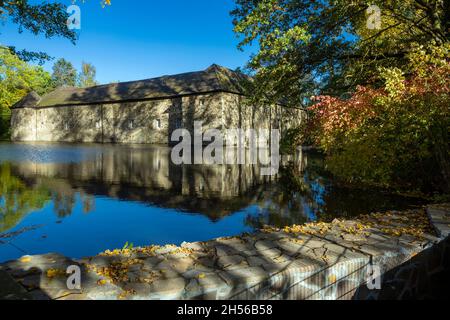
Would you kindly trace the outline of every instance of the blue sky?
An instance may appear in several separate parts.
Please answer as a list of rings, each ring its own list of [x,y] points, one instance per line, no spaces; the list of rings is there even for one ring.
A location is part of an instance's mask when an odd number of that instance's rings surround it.
[[[20,49],[27,49],[33,51],[43,51],[56,58],[63,57],[70,61],[79,69],[82,61],[91,62],[97,69],[97,80],[101,83],[149,78],[162,75],[201,70],[214,63],[233,68],[244,66],[250,55],[250,50],[242,52],[237,49],[238,39],[233,32],[232,19],[229,13],[234,7],[233,0],[120,0],[111,0],[112,5],[102,9],[99,0],[76,1],[81,10],[81,28],[76,46],[66,39],[60,38],[47,39],[41,35],[37,37],[26,31],[19,35],[17,26],[9,22],[0,26],[0,43],[4,45],[12,45]],[[44,65],[45,69],[51,71],[53,61]],[[72,0],[59,0],[65,4],[70,5]]]

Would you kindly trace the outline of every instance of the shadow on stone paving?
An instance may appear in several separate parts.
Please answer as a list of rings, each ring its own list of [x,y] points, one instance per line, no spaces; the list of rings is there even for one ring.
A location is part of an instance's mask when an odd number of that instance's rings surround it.
[[[135,252],[128,256],[117,255],[107,256],[100,256],[74,261],[55,254],[27,257],[4,264],[2,268],[26,289],[31,299],[250,299],[316,299],[325,296],[336,297],[339,293],[330,293],[331,287],[327,284],[339,281],[339,272],[345,271],[347,280],[341,284],[339,290],[344,293],[347,285],[355,288],[356,282],[347,281],[352,273],[358,274],[363,271],[368,259],[358,259],[349,249],[336,247],[331,243],[312,236],[301,236],[294,237],[281,232],[277,233],[245,235],[241,237],[223,238],[208,242],[184,244],[181,248],[167,246],[159,248],[153,255]],[[82,265],[82,291],[72,291],[67,289],[65,271],[69,265]],[[92,271],[92,265],[103,272],[112,266],[116,266],[118,278],[112,284],[109,278]],[[121,273],[120,264],[126,265]],[[122,282],[120,276],[126,276]],[[348,259],[354,261],[350,265]],[[338,272],[339,266],[344,268]]]
[[[232,299],[255,300],[278,299],[284,300],[313,299],[371,299],[443,298],[449,276],[449,238],[422,252],[427,241],[412,242],[408,237],[392,238],[373,232],[367,237],[354,236],[344,239],[336,224],[330,224],[334,227],[324,236],[285,233],[281,231],[263,232],[235,237],[221,238],[206,242],[184,243],[180,247],[174,246],[152,247],[120,250],[103,255],[77,260],[72,260],[56,254],[26,257],[0,265],[0,280],[5,273],[26,290],[26,296],[10,296],[1,298],[20,299],[24,298],[39,299],[92,299],[96,300],[133,299],[161,300],[182,299]],[[382,291],[367,292],[364,282],[367,277],[367,266],[374,261],[384,261],[386,272],[383,277]],[[80,265],[82,270],[81,282],[82,290],[67,290],[65,271],[69,265]]]

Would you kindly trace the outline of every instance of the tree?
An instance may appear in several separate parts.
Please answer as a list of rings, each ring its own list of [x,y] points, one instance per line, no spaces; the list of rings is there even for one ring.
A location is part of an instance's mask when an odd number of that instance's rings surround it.
[[[407,62],[404,55],[414,47],[433,43],[441,46],[449,40],[450,25],[448,0],[375,0],[371,1],[359,0],[352,1],[344,0],[325,1],[305,0],[236,0],[236,7],[233,11],[235,31],[243,39],[240,44],[240,48],[257,41],[258,51],[250,60],[248,68],[255,76],[253,92],[255,100],[273,102],[288,98],[288,102],[293,105],[303,104],[311,94],[320,92],[331,94],[344,94],[354,89],[356,85],[376,84],[380,79],[378,71],[379,67],[396,67],[402,69]],[[380,9],[381,19],[381,29],[367,28],[371,13],[367,11],[370,5],[375,5]]]
[[[50,199],[50,191],[46,188],[42,186],[38,186],[33,188],[29,187],[25,182],[13,175],[11,165],[8,163],[0,163],[0,233],[6,232],[14,227],[29,213],[43,208],[47,204]]]
[[[77,36],[74,30],[67,29],[67,22],[69,15],[66,10],[66,5],[55,1],[30,4],[28,0],[19,0],[15,1],[7,0],[0,0],[0,21],[6,14],[13,23],[18,25],[20,34],[25,28],[36,35],[40,34],[44,34],[46,38],[50,38],[58,36],[66,38],[75,43]],[[12,46],[10,46],[11,51],[24,61],[36,61],[41,64],[48,60],[52,59],[49,55],[43,52],[32,52],[25,49],[19,50]],[[110,0],[102,0],[100,4],[104,7],[111,4]]]
[[[384,88],[376,88],[359,86],[349,99],[344,99],[328,96],[319,96],[314,99],[318,102],[311,107],[313,114],[308,132],[314,136],[317,144],[327,153],[326,162],[329,170],[337,177],[349,182],[362,182],[400,189],[418,189],[424,192],[441,191],[450,192],[450,108],[450,64],[448,60],[449,45],[446,49],[435,49],[433,56],[425,54],[425,50],[417,50],[409,55],[410,62],[414,65],[415,73],[405,77],[399,69],[380,70],[385,84]]]
[[[248,69],[254,76],[252,101],[273,103],[285,98],[288,105],[311,104],[310,95],[317,95],[314,107],[310,108],[308,126],[303,138],[314,137],[316,143],[326,154],[326,166],[335,176],[347,182],[361,182],[403,189],[419,189],[423,191],[450,191],[449,133],[450,129],[449,100],[449,62],[450,14],[448,0],[396,0],[352,1],[336,0],[330,1],[300,0],[237,0],[234,15],[235,32],[242,37],[241,48],[254,42],[258,42],[258,50],[248,64]]]
[[[66,23],[69,16],[67,12],[64,4],[54,2],[50,3],[46,2],[30,4],[28,0],[11,1],[5,0],[0,0],[0,18],[6,15],[13,23],[17,24],[20,32],[26,29],[36,35],[43,34],[48,38],[58,36],[66,38],[75,44],[76,36],[74,31],[68,29]],[[26,61],[35,60],[43,62],[51,57],[42,52],[32,52],[25,50],[20,50],[16,51],[15,47],[11,47],[12,51],[21,58]]]
[[[95,79],[96,75],[96,68],[90,63],[82,62],[82,70],[79,75],[79,86],[82,87],[87,87],[94,86],[98,84]]]
[[[56,61],[53,67],[52,80],[55,88],[64,87],[72,87],[76,86],[77,82],[77,72],[72,63],[68,61],[62,58]]]
[[[9,113],[9,108],[31,91],[34,91],[41,95],[49,92],[52,88],[50,74],[44,70],[41,66],[33,66],[21,60],[6,47],[0,47],[0,110],[4,113]]]

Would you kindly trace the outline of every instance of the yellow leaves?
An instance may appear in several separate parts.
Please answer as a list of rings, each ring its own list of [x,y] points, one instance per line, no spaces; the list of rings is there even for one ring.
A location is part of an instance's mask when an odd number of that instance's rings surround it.
[[[313,223],[308,223],[304,225],[299,225],[287,226],[282,229],[286,233],[300,234],[319,235],[324,235],[332,227],[328,224],[323,222],[317,222]]]
[[[145,254],[149,256],[154,256],[156,255],[155,251],[161,247],[159,246],[146,246],[148,247],[137,248],[136,251],[140,253]]]
[[[115,256],[121,254],[122,250],[116,249],[114,250],[106,250],[105,252],[98,254],[101,256]]]
[[[56,269],[52,268],[46,271],[46,276],[51,279],[57,277],[67,276],[65,270],[60,269]]]
[[[450,43],[445,43],[441,45],[437,45],[432,43],[425,46],[414,46],[407,55],[409,71],[417,73],[420,77],[426,77],[429,73],[431,66],[442,68],[449,69],[448,59],[450,48]]]
[[[104,8],[107,6],[111,6],[111,0],[101,0],[100,3],[101,7]],[[72,1],[74,5],[75,4],[77,3],[77,0],[74,0]],[[83,0],[79,2],[85,3],[84,2],[85,0]]]
[[[335,283],[337,279],[336,275],[334,274],[330,274],[328,277],[328,282],[331,283]]]
[[[115,284],[122,282],[130,282],[129,271],[129,267],[139,265],[141,270],[143,266],[143,260],[146,256],[153,257],[161,254],[161,259],[165,260],[170,256],[178,254],[192,254],[195,250],[188,248],[178,247],[174,245],[168,245],[163,247],[155,245],[154,246],[140,247],[132,248],[134,247],[125,246],[121,249],[107,250],[99,254],[99,256],[108,257],[116,257],[114,261],[103,267],[98,267],[94,265],[88,264],[87,267],[95,272],[99,275],[105,277]],[[146,270],[147,276],[138,278],[134,276],[132,282],[152,283],[153,281],[162,277],[169,271],[162,269],[153,272]],[[158,249],[173,249],[165,253],[158,252]],[[137,268],[133,268],[133,272]]]
[[[299,244],[304,244],[305,242],[305,240],[301,239],[293,238],[289,238],[289,241]]]
[[[389,228],[385,228],[381,229],[382,232],[389,235],[399,237],[402,235],[402,232],[398,230],[396,230]]]
[[[178,249],[174,251],[169,253],[170,254],[182,253],[187,254],[191,254],[195,251],[193,249],[185,248],[178,248]]]
[[[21,263],[27,263],[31,261],[31,257],[27,256],[25,256],[23,257],[19,260]]]
[[[111,0],[102,0],[101,3],[102,8],[106,8],[104,7],[109,6],[111,5]]]
[[[419,239],[423,238],[424,233],[432,233],[432,229],[427,216],[423,209],[418,209],[416,210],[408,210],[401,212],[397,212],[373,213],[375,214],[360,217],[361,220],[376,227],[383,233],[390,236],[399,237],[403,235],[409,235]]]
[[[107,282],[105,279],[101,279],[97,281],[97,284],[101,286],[105,285]]]
[[[105,267],[100,267],[92,266],[92,269],[99,275],[110,279],[114,283],[123,282],[127,282],[129,279],[127,273],[130,266],[140,262],[140,260],[134,259],[129,259],[125,261],[114,262],[109,265]]]
[[[204,273],[200,273],[197,277],[199,278],[197,279],[201,279],[205,278],[206,275]]]
[[[127,298],[128,296],[136,294],[136,291],[132,289],[128,290],[125,290],[121,293],[118,295],[118,299],[122,300]]]
[[[387,92],[388,92],[390,97],[396,97],[400,92],[404,91],[405,87],[405,78],[402,70],[398,68],[381,68],[378,70],[380,73],[382,78],[384,79],[385,83],[385,88]]]
[[[393,211],[375,213],[367,215],[362,215],[353,220],[344,222],[337,220],[331,223],[317,222],[298,225],[287,226],[281,229],[283,232],[293,234],[304,234],[322,236],[331,230],[340,232],[346,234],[369,237],[371,233],[377,230],[389,236],[398,237],[405,235],[409,235],[419,239],[423,238],[424,234],[433,232],[427,216],[423,209],[417,209],[415,210],[408,210],[400,212]],[[263,232],[274,232],[279,231],[278,229],[266,227]]]

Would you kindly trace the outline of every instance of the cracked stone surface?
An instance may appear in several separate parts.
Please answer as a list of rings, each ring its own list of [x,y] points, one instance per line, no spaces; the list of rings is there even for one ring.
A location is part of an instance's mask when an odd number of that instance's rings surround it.
[[[433,225],[436,231],[438,236],[444,238],[450,235],[450,204],[441,204],[439,205],[433,205],[427,207],[427,213],[431,221],[433,221]]]
[[[416,211],[414,217],[420,220],[423,230],[415,230],[415,221],[409,221],[409,212],[395,212],[390,215],[368,215],[365,219],[348,221],[335,219],[332,223],[319,223],[288,227],[284,229],[266,229],[256,233],[233,237],[221,238],[204,242],[184,243],[179,247],[172,245],[106,251],[96,256],[75,260],[56,254],[27,256],[0,265],[0,299],[46,299],[69,300],[89,299],[96,300],[129,299],[134,300],[147,299],[349,299],[359,286],[366,281],[367,268],[371,261],[378,263],[384,272],[407,261],[425,249],[438,243],[447,233],[450,206],[441,205],[427,208],[427,213],[440,238],[429,232],[421,215]],[[81,267],[81,288],[73,291],[67,288],[67,266],[75,265]],[[421,210],[426,221],[427,214]]]

